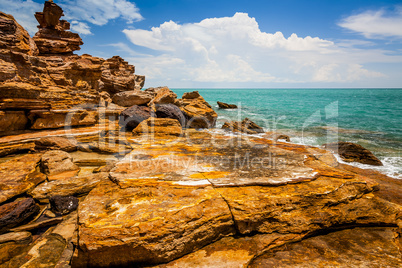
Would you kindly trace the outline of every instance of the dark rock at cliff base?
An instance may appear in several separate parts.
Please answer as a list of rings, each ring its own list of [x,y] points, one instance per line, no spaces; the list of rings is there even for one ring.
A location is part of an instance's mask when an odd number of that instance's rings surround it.
[[[52,209],[55,213],[62,214],[62,215],[67,214],[77,209],[79,201],[77,197],[71,196],[63,196],[57,195],[49,198],[49,201],[51,205]]]
[[[21,224],[31,217],[39,212],[39,206],[35,202],[33,198],[25,198],[27,199],[19,200],[0,206],[0,234],[5,232],[12,228],[17,226]]]
[[[159,105],[156,105],[156,117],[159,118],[166,118],[177,119],[183,127],[186,125],[186,119],[180,108],[175,105],[171,104],[163,104]]]
[[[340,142],[336,143],[323,144],[323,147],[338,153],[342,160],[349,162],[357,162],[370,165],[379,166],[383,165],[381,161],[372,153],[361,145],[348,142]]]
[[[221,102],[218,101],[217,103],[220,109],[236,109],[238,108],[237,105],[233,104],[229,104]]]
[[[126,130],[130,131],[137,127],[141,122],[149,118],[152,114],[151,108],[144,106],[133,105],[133,106],[128,108],[121,112],[119,120],[119,125],[125,129]]]

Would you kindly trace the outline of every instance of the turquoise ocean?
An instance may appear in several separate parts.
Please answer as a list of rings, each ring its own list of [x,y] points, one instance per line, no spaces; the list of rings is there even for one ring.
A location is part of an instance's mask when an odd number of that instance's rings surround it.
[[[217,129],[226,121],[234,120],[238,121],[247,117],[263,127],[267,131],[276,131],[290,136],[292,143],[320,146],[325,143],[338,141],[347,141],[357,143],[373,152],[383,163],[384,167],[375,167],[357,163],[353,165],[363,168],[368,168],[377,170],[392,177],[402,179],[402,89],[283,89],[185,89],[172,89],[180,98],[184,92],[197,90],[213,107],[218,114]],[[238,105],[239,109],[223,110],[218,108],[217,101]]]

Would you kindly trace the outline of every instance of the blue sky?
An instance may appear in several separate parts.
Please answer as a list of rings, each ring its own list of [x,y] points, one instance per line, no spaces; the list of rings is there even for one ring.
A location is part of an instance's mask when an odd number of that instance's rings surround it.
[[[242,88],[323,87],[402,87],[402,1],[335,0],[264,0],[253,1],[223,0],[190,0],[168,1],[140,0],[136,1],[120,0],[55,0],[64,10],[65,18],[72,23],[72,31],[79,33],[85,43],[77,54],[85,53],[105,58],[120,55],[136,67],[136,73],[146,75],[146,87],[167,85],[172,88],[238,87]],[[41,11],[44,1],[20,0],[0,0],[0,10],[13,15],[34,36],[37,23],[33,15],[35,11]]]

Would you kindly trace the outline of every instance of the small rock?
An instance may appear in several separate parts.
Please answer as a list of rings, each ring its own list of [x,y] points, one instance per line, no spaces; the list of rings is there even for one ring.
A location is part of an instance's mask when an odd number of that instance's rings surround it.
[[[233,122],[225,122],[221,129],[225,129],[234,132],[242,132],[248,134],[253,134],[262,133],[264,132],[263,128],[259,126],[248,118],[245,118],[243,121],[239,122],[231,121]]]
[[[361,145],[348,142],[338,142],[334,143],[324,144],[323,147],[331,150],[338,153],[343,160],[347,162],[357,162],[370,165],[379,166],[383,165],[381,161],[372,153]]]
[[[40,208],[35,202],[33,198],[24,198],[26,199],[16,201],[9,203],[0,206],[0,234],[5,232],[16,226],[20,225],[33,216],[39,212]]]
[[[133,106],[124,110],[120,115],[119,121],[119,125],[125,129],[126,130],[130,131],[135,128],[144,120],[148,119],[152,115],[150,107],[134,105]]]
[[[38,150],[60,150],[68,152],[76,151],[77,149],[77,141],[73,139],[70,139],[62,137],[44,137],[34,142],[36,143],[35,144],[35,149]]]
[[[55,218],[56,216],[52,211],[48,210],[46,210],[44,214],[46,217],[51,218]]]
[[[61,173],[69,171],[74,171],[79,169],[79,167],[73,163],[72,158],[68,153],[60,150],[54,150],[46,152],[42,157],[41,160],[41,166],[42,172],[48,175],[52,175]]]
[[[181,126],[185,127],[186,125],[186,119],[181,110],[176,106],[172,104],[159,104],[161,105],[156,105],[156,117],[159,118],[169,118],[178,120],[180,122]]]
[[[275,137],[275,141],[281,140],[285,140],[286,142],[290,142],[290,140],[289,136],[283,134],[279,134]]]
[[[58,195],[50,197],[49,201],[51,205],[52,210],[56,213],[58,213],[64,215],[69,213],[77,209],[78,207],[79,202],[78,198],[77,198],[73,196],[61,196]]]
[[[236,109],[238,108],[237,105],[233,104],[229,104],[221,102],[218,101],[217,103],[220,109]]]

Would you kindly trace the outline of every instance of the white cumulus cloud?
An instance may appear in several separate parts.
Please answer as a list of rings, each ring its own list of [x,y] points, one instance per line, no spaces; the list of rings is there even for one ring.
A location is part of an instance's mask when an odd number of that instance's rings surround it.
[[[397,59],[386,56],[384,51],[378,50],[367,51],[338,45],[332,41],[310,36],[300,37],[295,33],[286,38],[281,32],[269,33],[261,31],[255,18],[250,17],[247,13],[237,13],[231,17],[209,18],[197,23],[179,24],[171,20],[149,30],[137,29],[127,29],[123,31],[133,44],[154,50],[145,57],[131,57],[130,61],[137,66],[137,70],[151,79],[179,81],[207,82],[220,86],[229,86],[244,82],[251,83],[267,83],[334,82],[350,82],[364,79],[384,77],[381,73],[365,69],[363,65],[371,60],[390,61]]]
[[[342,20],[339,24],[340,26],[363,35],[367,38],[374,38],[395,37],[402,38],[402,6],[396,8],[396,10],[392,12],[388,12],[384,9],[373,11],[368,11],[355,15],[350,16]]]

